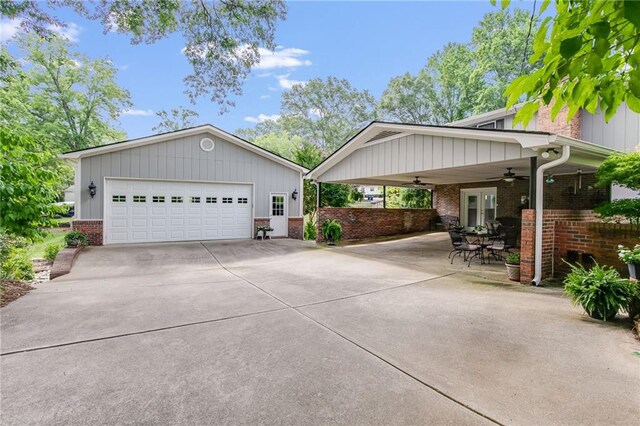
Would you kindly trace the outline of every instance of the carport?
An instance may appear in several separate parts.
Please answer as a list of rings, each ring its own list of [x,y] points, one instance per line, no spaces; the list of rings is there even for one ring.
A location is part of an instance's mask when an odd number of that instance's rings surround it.
[[[400,186],[433,190],[433,215],[457,215],[465,227],[484,223],[497,217],[521,215],[523,210],[535,208],[535,259],[530,263],[535,269],[534,283],[538,284],[541,278],[542,240],[542,213],[545,206],[545,191],[553,191],[548,183],[563,179],[583,185],[583,177],[593,179],[593,174],[604,159],[616,151],[611,149],[573,138],[548,132],[391,123],[375,121],[368,125],[305,176],[320,186],[324,183],[337,183],[365,185]],[[397,221],[397,212],[391,209],[381,212],[346,212],[341,209],[322,209],[325,215],[364,215],[363,221],[380,223],[380,217],[388,216],[390,222]],[[590,209],[593,199],[581,200],[576,198],[572,203],[587,203],[582,207],[573,204],[572,208]],[[593,186],[594,199],[607,197],[606,191],[599,195]],[[412,213],[408,212],[401,220],[412,222]],[[391,228],[375,225],[382,232]],[[530,245],[534,241],[522,241]]]

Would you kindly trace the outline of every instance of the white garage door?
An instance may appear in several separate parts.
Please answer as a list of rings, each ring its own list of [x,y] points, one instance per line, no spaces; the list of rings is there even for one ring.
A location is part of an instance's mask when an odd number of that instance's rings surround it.
[[[105,243],[129,243],[245,238],[252,238],[252,186],[247,184],[225,184],[132,180],[106,179],[105,218]]]

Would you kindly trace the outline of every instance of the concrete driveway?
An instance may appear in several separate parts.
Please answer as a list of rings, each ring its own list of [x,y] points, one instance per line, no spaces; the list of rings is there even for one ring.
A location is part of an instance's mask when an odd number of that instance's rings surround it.
[[[640,358],[633,354],[640,349],[622,321],[604,324],[588,319],[555,289],[532,289],[504,282],[501,267],[466,268],[461,262],[448,265],[445,235],[435,234],[407,239],[333,249],[293,240],[217,242],[114,246],[87,249],[78,259],[71,274],[44,285],[1,310],[1,424],[265,424],[482,424],[625,424],[640,415]]]

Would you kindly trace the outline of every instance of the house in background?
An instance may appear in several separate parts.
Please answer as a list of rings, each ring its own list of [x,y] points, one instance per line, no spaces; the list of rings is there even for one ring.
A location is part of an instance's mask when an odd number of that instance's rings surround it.
[[[265,225],[273,227],[273,236],[302,238],[303,221],[302,212],[302,179],[306,169],[288,160],[210,125],[202,126],[66,153],[60,156],[75,166],[75,219],[72,227],[85,229],[89,234],[91,245],[105,244],[252,238],[258,225]]]
[[[564,110],[553,122],[550,118],[550,108],[542,108],[527,129],[512,124],[516,110],[499,110],[475,116],[444,126],[417,125],[398,123],[372,122],[306,175],[320,185],[324,183],[341,183],[359,185],[406,186],[412,183],[417,187],[433,190],[433,208],[430,212],[388,209],[385,214],[363,210],[346,213],[337,209],[320,209],[319,222],[335,217],[343,221],[343,238],[366,238],[428,229],[439,215],[457,217],[462,225],[469,227],[497,219],[517,227],[522,223],[524,253],[534,246],[532,239],[535,234],[535,255],[536,280],[540,279],[539,269],[542,264],[542,217],[544,209],[565,212],[564,217],[577,217],[610,198],[609,190],[595,187],[595,172],[604,159],[615,152],[631,152],[640,144],[640,117],[623,104],[609,123],[605,123],[603,113],[591,114],[583,110],[569,121]],[[535,211],[535,220],[522,221],[524,211]],[[529,268],[523,266],[523,279],[531,279]],[[536,232],[523,231],[533,223]]]

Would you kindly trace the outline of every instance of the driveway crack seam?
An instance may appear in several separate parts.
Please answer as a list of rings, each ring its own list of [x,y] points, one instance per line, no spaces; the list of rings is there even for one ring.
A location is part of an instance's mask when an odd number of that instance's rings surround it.
[[[503,424],[487,415],[484,414],[461,401],[449,395],[435,386],[428,383],[402,368],[398,366],[367,348],[361,345],[328,326],[322,323],[301,311],[296,307],[290,305],[262,288],[256,284],[232,271],[222,264],[212,252],[201,242],[203,246],[220,266],[228,272],[241,279],[250,285],[283,304],[298,314],[339,337],[364,351],[422,385],[460,406],[489,421],[495,424],[501,425]],[[404,286],[416,284],[418,282],[402,285]],[[452,275],[457,272],[454,272],[444,276]],[[382,291],[386,289],[381,289],[374,292]],[[352,298],[357,296],[348,296]],[[431,278],[436,279],[441,277]]]

